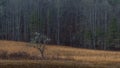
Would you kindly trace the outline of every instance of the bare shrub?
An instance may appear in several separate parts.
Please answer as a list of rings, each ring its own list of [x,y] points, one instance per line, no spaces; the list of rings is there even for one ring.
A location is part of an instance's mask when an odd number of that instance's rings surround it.
[[[37,48],[40,52],[43,59],[45,59],[45,55],[44,55],[46,48],[45,44],[49,41],[51,40],[46,36],[37,32],[36,31],[33,38],[31,38],[31,44],[30,45],[35,48]],[[37,45],[34,45],[35,43]],[[31,45],[32,43],[33,45]]]

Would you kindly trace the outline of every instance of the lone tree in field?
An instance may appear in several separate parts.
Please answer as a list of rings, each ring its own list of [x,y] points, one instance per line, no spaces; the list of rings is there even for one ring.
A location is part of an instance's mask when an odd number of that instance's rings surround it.
[[[44,53],[46,48],[45,44],[51,40],[46,36],[37,32],[35,32],[33,38],[32,37],[31,42],[32,44],[36,44],[37,45],[31,45],[35,48],[36,48],[40,51],[42,58],[45,58]]]

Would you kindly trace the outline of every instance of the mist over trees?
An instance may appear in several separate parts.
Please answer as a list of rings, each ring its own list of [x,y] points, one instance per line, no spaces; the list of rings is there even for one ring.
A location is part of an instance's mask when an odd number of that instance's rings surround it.
[[[120,1],[118,0],[0,0],[0,39],[3,40],[10,40],[21,41],[30,42],[30,39],[36,31],[37,32],[43,34],[51,39],[51,41],[49,44],[67,45],[69,46],[86,48],[97,49],[102,49],[107,50],[111,49],[120,50],[120,18]]]

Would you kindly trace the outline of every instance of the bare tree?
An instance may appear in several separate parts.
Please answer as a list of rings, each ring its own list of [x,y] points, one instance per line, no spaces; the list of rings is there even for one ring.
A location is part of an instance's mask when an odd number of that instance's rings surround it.
[[[33,46],[33,47],[38,49],[40,52],[43,59],[46,57],[44,55],[46,47],[46,43],[50,41],[50,39],[46,36],[37,32],[35,32],[33,38],[31,39],[31,43],[36,44],[31,46]]]

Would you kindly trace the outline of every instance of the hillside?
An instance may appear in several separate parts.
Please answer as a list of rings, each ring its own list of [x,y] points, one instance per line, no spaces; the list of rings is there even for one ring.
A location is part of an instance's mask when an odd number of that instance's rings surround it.
[[[63,65],[63,61],[68,62],[68,65],[70,60],[70,64],[73,60],[74,64],[77,64],[75,63],[79,64],[79,62],[85,64],[93,66],[95,65],[96,67],[96,65],[100,66],[104,66],[104,65],[109,67],[113,67],[117,68],[117,67],[119,68],[120,66],[120,52],[105,51],[93,50],[84,49],[76,48],[69,47],[63,46],[49,45],[51,46],[47,46],[46,48],[46,52],[45,55],[48,59],[49,57],[49,59],[48,62],[51,63],[51,64],[56,62],[60,64],[62,63]],[[40,56],[40,52],[36,49],[32,47],[29,46],[29,43],[20,42],[10,41],[0,41],[0,52],[1,50],[0,54],[2,51],[6,51],[7,53],[7,54],[24,52],[30,55],[31,56],[41,57]],[[0,63],[4,62],[5,63],[9,62],[11,61],[7,61],[7,62],[3,60],[1,60]],[[42,63],[39,61],[41,60],[37,61],[38,62]],[[53,61],[49,61],[50,60],[55,60]],[[24,60],[26,63],[28,62]],[[21,58],[22,60],[24,59],[22,58]],[[17,61],[18,63],[20,62],[18,61]],[[46,63],[46,61],[43,62]]]
[[[95,60],[100,61],[116,61],[120,62],[120,52],[105,51],[93,50],[84,49],[76,48],[69,47],[63,46],[59,46],[53,45],[51,46],[52,45],[46,47],[46,55],[48,56],[57,57],[66,58],[66,60],[69,56],[70,59],[76,60],[91,61],[97,61]],[[0,50],[3,50],[8,51],[9,55],[11,53],[18,52],[22,52],[22,51],[34,56],[39,56],[40,54],[40,52],[36,49],[32,47],[29,46],[29,43],[20,42],[8,41],[0,41]]]

